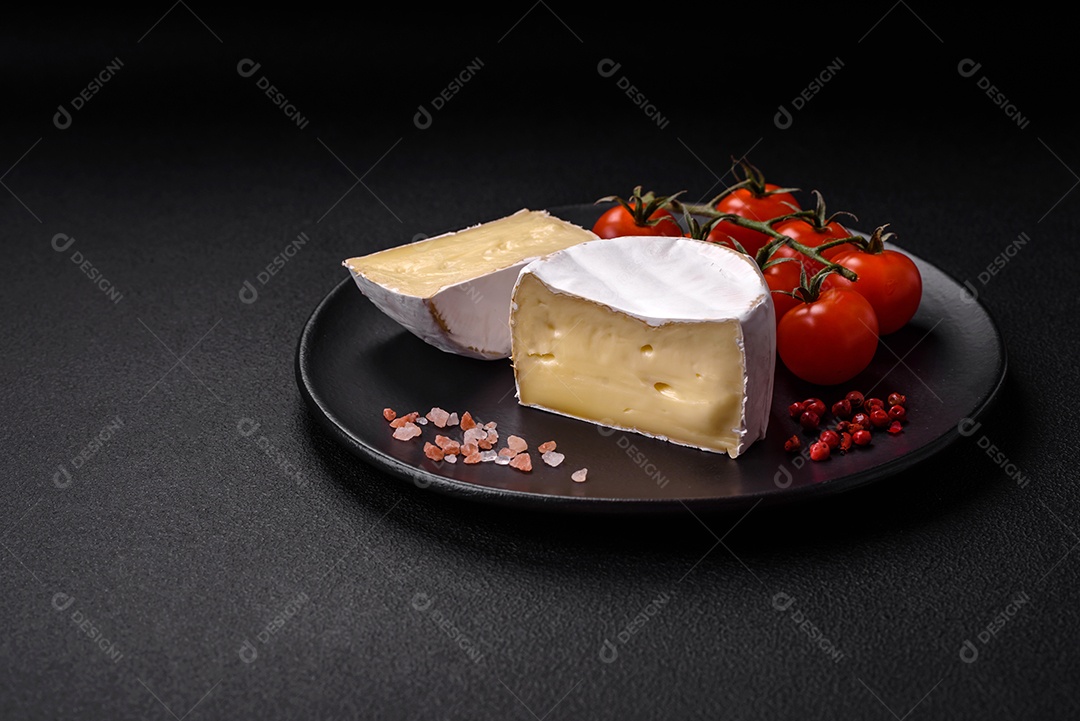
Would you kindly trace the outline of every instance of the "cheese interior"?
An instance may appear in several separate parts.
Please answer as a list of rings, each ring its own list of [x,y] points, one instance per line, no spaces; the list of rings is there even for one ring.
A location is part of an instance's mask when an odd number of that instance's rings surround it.
[[[520,403],[552,409],[573,417],[666,438],[674,442],[735,454],[739,445],[742,422],[745,369],[741,328],[737,320],[672,322],[656,326],[580,297],[554,292],[533,274],[523,274],[516,290],[513,330],[514,363]]]
[[[522,210],[512,215],[463,230],[392,248],[346,261],[346,266],[375,283],[400,293],[422,298],[431,297],[443,288],[475,279],[524,261],[597,238],[592,232],[541,211]]]

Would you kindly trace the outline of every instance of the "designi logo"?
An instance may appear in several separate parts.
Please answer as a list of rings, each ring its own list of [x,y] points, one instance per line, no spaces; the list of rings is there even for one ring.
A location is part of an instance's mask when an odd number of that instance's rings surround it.
[[[63,592],[57,592],[52,599],[52,606],[58,611],[63,611],[70,607],[74,602],[75,598],[72,596]]]

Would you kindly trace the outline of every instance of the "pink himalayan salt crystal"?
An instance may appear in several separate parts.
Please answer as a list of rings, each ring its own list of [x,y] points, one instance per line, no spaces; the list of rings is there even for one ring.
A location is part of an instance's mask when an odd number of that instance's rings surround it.
[[[390,426],[394,428],[398,428],[402,427],[408,423],[414,422],[417,418],[419,414],[415,411],[408,414],[396,418],[390,422]]]
[[[556,450],[557,445],[555,441],[547,441],[538,446],[538,451],[542,453],[547,453],[547,452]]]
[[[426,414],[426,418],[440,428],[445,428],[449,417],[449,413],[441,408],[434,407]]]
[[[553,451],[544,452],[541,457],[544,463],[552,467],[556,467],[562,463],[565,458],[564,454]]]
[[[454,413],[450,413],[446,422],[446,426],[450,427],[459,425],[459,416],[455,411]]]
[[[509,464],[511,467],[524,472],[530,472],[532,469],[532,462],[530,454],[526,453],[520,453],[512,458]]]
[[[436,435],[435,439],[435,443],[439,448],[443,450],[446,455],[455,455],[460,452],[460,444],[456,441],[444,435]]]
[[[587,468],[583,468],[571,474],[572,480],[579,483],[585,483],[587,476]]]
[[[515,435],[510,435],[507,440],[507,447],[516,453],[521,453],[528,449],[528,443],[522,438]]]
[[[473,427],[465,432],[463,438],[462,445],[473,444],[478,444],[480,440],[487,440],[487,431],[481,428]]]
[[[410,422],[409,422],[394,430],[393,436],[396,440],[407,441],[422,434],[420,427]]]

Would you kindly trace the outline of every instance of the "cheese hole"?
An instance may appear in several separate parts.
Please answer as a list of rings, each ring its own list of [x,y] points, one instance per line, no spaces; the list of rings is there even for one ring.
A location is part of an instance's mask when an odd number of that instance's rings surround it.
[[[650,344],[646,344],[640,347],[640,352],[644,355],[651,355],[653,352],[653,348]]]
[[[665,383],[661,382],[654,383],[654,389],[658,392],[664,395],[672,398],[676,397],[675,393],[671,386]]]

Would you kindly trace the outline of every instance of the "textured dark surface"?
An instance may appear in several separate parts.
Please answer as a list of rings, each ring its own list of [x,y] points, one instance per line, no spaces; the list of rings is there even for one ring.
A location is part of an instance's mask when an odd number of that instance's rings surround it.
[[[1034,8],[1021,18],[973,15],[954,21],[905,3],[795,16],[765,32],[760,9],[726,16],[670,13],[662,25],[603,24],[562,5],[536,3],[473,16],[460,7],[400,22],[389,8],[351,19],[315,6],[226,17],[190,3],[144,10],[122,20],[54,13],[10,14],[0,32],[5,111],[0,122],[3,318],[0,579],[4,587],[0,716],[7,718],[905,718],[1065,718],[1078,716],[1076,635],[1080,634],[1080,500],[1076,491],[1076,323],[1071,318],[1080,147],[1060,90],[1076,72],[1064,21],[1047,28]],[[1004,333],[1011,365],[1000,401],[973,434],[905,474],[842,497],[785,509],[653,519],[577,518],[497,510],[425,492],[386,477],[328,440],[308,417],[294,383],[294,344],[310,311],[342,278],[340,259],[529,206],[548,208],[643,186],[707,196],[723,183],[730,156],[753,150],[750,158],[780,182],[823,191],[832,208],[856,211],[865,226],[890,221],[904,246],[975,286]],[[115,57],[123,66],[61,131],[52,118]],[[412,116],[476,58],[483,66],[421,131]],[[842,68],[780,131],[772,117],[838,57]],[[309,121],[299,129],[256,87],[266,75]],[[617,86],[626,76],[669,121],[660,129]],[[1021,128],[977,86],[985,76],[1029,119]],[[77,251],[123,295],[114,303],[70,259]],[[303,232],[309,239],[265,285],[257,275]],[[978,276],[1011,247],[1016,254],[984,284]],[[262,64],[251,78],[236,72],[244,57]],[[983,65],[967,79],[956,68],[967,57]],[[610,78],[596,72],[605,57],[622,64]],[[259,290],[254,304],[239,300],[246,280]],[[60,253],[51,244],[58,233],[76,241]],[[972,664],[960,658],[966,640],[979,652]]]

